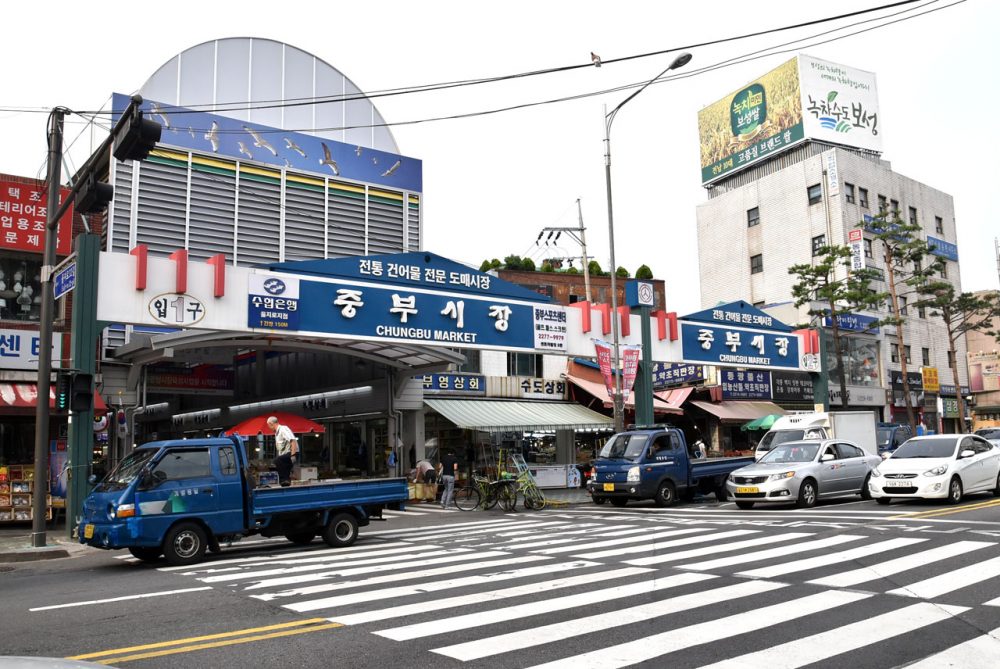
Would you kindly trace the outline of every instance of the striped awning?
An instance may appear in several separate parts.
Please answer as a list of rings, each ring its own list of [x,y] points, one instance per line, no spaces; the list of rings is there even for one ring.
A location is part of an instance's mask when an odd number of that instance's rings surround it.
[[[425,405],[437,412],[460,428],[484,431],[544,430],[573,429],[610,429],[613,423],[612,419],[573,402],[544,402],[492,399],[424,399]]]
[[[0,383],[0,407],[21,408],[34,408],[37,404],[38,393],[37,384],[33,383]],[[103,413],[107,411],[107,407],[103,399],[99,394],[94,393],[94,412]],[[55,387],[49,386],[49,407],[54,410],[55,400]]]

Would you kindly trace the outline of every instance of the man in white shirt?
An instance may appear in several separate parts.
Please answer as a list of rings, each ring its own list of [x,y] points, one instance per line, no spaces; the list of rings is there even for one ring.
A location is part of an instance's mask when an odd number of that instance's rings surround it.
[[[289,427],[279,424],[277,417],[272,416],[267,419],[267,426],[274,431],[277,455],[273,462],[277,471],[280,485],[286,487],[290,485],[290,477],[293,466],[293,459],[298,456],[298,441],[294,434]]]

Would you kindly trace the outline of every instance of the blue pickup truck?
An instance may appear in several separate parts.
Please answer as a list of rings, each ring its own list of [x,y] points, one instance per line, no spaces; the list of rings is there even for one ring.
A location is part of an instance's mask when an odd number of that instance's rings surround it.
[[[264,537],[283,536],[293,543],[306,545],[319,534],[330,547],[350,546],[357,539],[359,526],[368,525],[371,518],[379,518],[383,508],[402,508],[408,495],[405,478],[321,482],[285,487],[257,487],[250,473],[245,448],[240,437],[150,442],[132,452],[98,484],[84,502],[84,514],[78,531],[81,543],[104,549],[126,549],[142,561],[154,561],[161,555],[172,565],[190,565],[202,560],[207,549],[218,553],[220,544],[258,533]]]
[[[599,505],[609,501],[613,506],[623,507],[631,500],[652,499],[659,507],[671,506],[679,498],[689,500],[699,493],[715,493],[720,502],[726,499],[725,481],[730,473],[740,468],[754,463],[754,457],[705,458],[701,449],[689,445],[682,430],[671,426],[656,427],[631,430],[614,435],[603,448],[595,462],[588,488],[594,502]]]

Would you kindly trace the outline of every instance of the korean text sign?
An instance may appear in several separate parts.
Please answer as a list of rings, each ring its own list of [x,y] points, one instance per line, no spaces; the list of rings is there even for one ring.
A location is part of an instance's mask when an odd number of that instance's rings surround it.
[[[800,369],[799,338],[793,334],[781,332],[769,332],[740,328],[719,327],[700,323],[681,322],[682,354],[685,362],[705,363],[723,366],[734,366],[773,369]]]
[[[723,369],[721,373],[720,383],[722,390],[722,399],[755,400],[770,400],[772,384],[771,373],[767,371],[739,370]]]
[[[45,244],[45,226],[47,215],[47,192],[44,186],[19,183],[0,179],[0,248],[43,253]],[[57,236],[57,255],[68,255],[72,249],[72,223],[73,209],[71,205],[58,223]],[[68,197],[69,189],[62,189],[62,198]]]

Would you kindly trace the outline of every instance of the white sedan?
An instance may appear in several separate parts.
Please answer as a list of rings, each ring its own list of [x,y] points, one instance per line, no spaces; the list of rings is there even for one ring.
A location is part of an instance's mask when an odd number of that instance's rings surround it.
[[[974,435],[936,435],[910,438],[872,471],[869,481],[869,493],[879,504],[889,504],[892,499],[921,498],[942,498],[953,504],[958,503],[966,493],[989,491],[1000,497],[1000,449],[981,437]]]

